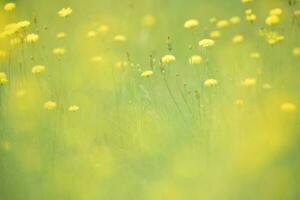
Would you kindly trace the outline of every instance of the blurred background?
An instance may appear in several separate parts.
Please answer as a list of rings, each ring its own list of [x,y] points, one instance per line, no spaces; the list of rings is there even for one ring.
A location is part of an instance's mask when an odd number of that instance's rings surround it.
[[[298,153],[300,141],[299,90],[300,57],[299,16],[300,2],[295,0],[229,0],[225,1],[215,0],[55,0],[48,1],[30,0],[14,0],[16,7],[10,11],[3,9],[8,1],[1,0],[0,23],[1,30],[0,47],[0,72],[5,73],[6,79],[0,74],[0,200],[36,199],[81,200],[103,199],[180,200],[186,199],[229,200],[295,200],[300,198],[300,162]],[[8,24],[29,20],[29,26],[10,35],[3,35]],[[269,27],[264,21],[275,7],[281,9],[280,23]],[[208,49],[199,48],[198,41],[209,37],[215,41],[215,45]],[[60,17],[57,12],[69,6],[73,10],[69,17]],[[203,59],[201,63],[193,65],[188,62],[191,55],[200,55]],[[196,19],[200,24],[193,28],[183,28],[188,19]],[[169,54],[176,56],[176,61],[165,64],[160,58]],[[25,40],[31,32],[39,36],[38,41],[31,43]],[[46,68],[42,73],[34,74],[32,68],[37,65],[42,65]],[[217,79],[217,85],[208,87],[203,83],[208,79]],[[149,77],[140,76],[146,70],[151,70],[154,74]],[[249,12],[256,16],[255,20],[246,20]],[[64,48],[64,53],[55,53],[54,48]],[[243,39],[232,39],[239,34]],[[50,100],[55,106],[48,105]]]

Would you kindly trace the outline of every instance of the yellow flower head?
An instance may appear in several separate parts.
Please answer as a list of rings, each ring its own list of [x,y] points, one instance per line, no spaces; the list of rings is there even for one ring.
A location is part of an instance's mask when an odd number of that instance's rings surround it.
[[[218,83],[219,82],[215,79],[208,79],[204,81],[204,85],[207,87],[209,87],[216,86]]]
[[[282,15],[283,12],[282,9],[278,8],[273,8],[275,9],[270,10],[270,15],[273,16],[278,16]]]
[[[58,10],[58,15],[61,17],[67,17],[71,15],[73,11],[70,7],[66,7],[68,8],[62,8],[59,12]]]
[[[242,85],[246,87],[250,87],[256,85],[256,79],[254,78],[248,78],[244,79],[241,83]]]
[[[44,103],[44,109],[48,110],[52,110],[56,108],[57,106],[58,105],[54,102],[52,101],[48,101]]]
[[[164,64],[168,64],[176,60],[176,59],[174,55],[166,55],[161,58],[161,62]]]
[[[124,35],[118,34],[116,36],[115,34],[114,40],[118,42],[125,42],[127,39]]]
[[[267,17],[265,21],[266,24],[270,26],[274,25],[279,23],[280,20],[278,16],[276,15],[271,15]]]
[[[104,33],[108,32],[110,28],[109,27],[108,25],[100,25],[98,29],[97,29],[100,33]]]
[[[60,32],[56,34],[56,37],[59,39],[65,38],[66,36],[65,32]]]
[[[211,32],[210,33],[210,37],[214,39],[216,39],[220,37],[221,36],[221,32],[219,31],[213,31]]]
[[[28,27],[31,23],[29,21],[25,20],[23,21],[21,21],[17,23],[17,26],[20,28],[24,28]]]
[[[281,104],[281,110],[284,112],[291,113],[289,112],[294,112],[296,109],[296,105],[292,103],[288,102],[284,102],[286,103]]]
[[[145,15],[142,20],[142,22],[143,26],[148,27],[152,27],[155,23],[156,21],[154,16],[147,14],[149,15]]]
[[[295,10],[294,12],[294,16],[299,17],[300,17],[300,10]]]
[[[198,20],[194,19],[191,19],[187,20],[184,24],[184,28],[191,29],[197,27],[199,24]]]
[[[219,28],[223,28],[228,27],[230,23],[229,22],[228,20],[221,20],[217,22],[216,26]]]
[[[91,58],[91,62],[94,63],[100,63],[101,62],[103,58],[100,56],[95,56]]]
[[[293,49],[293,55],[297,57],[300,57],[300,47],[297,47]]]
[[[205,48],[210,47],[215,45],[215,41],[211,39],[204,39],[200,41],[199,42],[199,46]]]
[[[202,57],[198,55],[194,55],[190,57],[189,60],[189,64],[196,65],[196,64],[200,64],[202,61]]]
[[[0,85],[3,85],[7,83],[8,81],[6,74],[4,72],[0,72]]]
[[[232,42],[238,44],[236,43],[240,43],[244,41],[244,37],[241,35],[237,35],[233,37]]]
[[[68,109],[69,112],[75,112],[79,110],[79,107],[76,105],[71,105]]]
[[[126,61],[119,61],[114,65],[119,69],[123,69],[127,67],[128,66],[128,62]]]
[[[253,0],[241,0],[242,3],[249,3],[255,1]]]
[[[41,73],[45,71],[45,66],[41,65],[37,65],[32,68],[32,72],[33,74],[37,74]]]
[[[53,52],[54,55],[61,55],[65,54],[65,50],[66,52],[65,48],[61,47],[56,47],[58,48],[54,48],[52,52]]]
[[[252,52],[250,55],[250,58],[254,59],[258,59],[262,57],[261,56],[260,53],[256,52]]]
[[[28,34],[25,39],[25,42],[29,43],[33,44],[31,43],[36,43],[38,41],[39,37],[39,35],[32,33],[30,34]]]
[[[232,24],[236,24],[240,23],[240,17],[236,16],[230,18],[230,23]]]
[[[246,18],[247,21],[252,22],[256,21],[256,17],[257,18],[255,14],[250,14],[252,15],[247,15]]]
[[[145,71],[140,75],[143,77],[149,77],[153,75],[153,71],[151,70],[147,70]]]
[[[11,2],[10,3],[6,3],[4,6],[4,10],[9,12],[10,11],[14,10],[16,8],[16,4]]]

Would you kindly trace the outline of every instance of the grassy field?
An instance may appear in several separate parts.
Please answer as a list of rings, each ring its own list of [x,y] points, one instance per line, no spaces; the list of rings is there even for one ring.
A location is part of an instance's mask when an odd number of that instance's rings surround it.
[[[16,0],[11,2],[0,0],[0,200],[187,200],[300,200],[300,118],[299,111],[300,89],[300,2],[296,0],[94,0]]]

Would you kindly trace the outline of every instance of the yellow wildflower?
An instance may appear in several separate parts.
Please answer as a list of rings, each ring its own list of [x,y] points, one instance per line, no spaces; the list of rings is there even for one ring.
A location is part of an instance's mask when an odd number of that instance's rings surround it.
[[[297,47],[293,49],[293,55],[297,57],[300,57],[300,47]]]
[[[34,43],[38,41],[39,37],[39,35],[32,33],[30,34],[28,34],[25,39],[25,42],[30,43]]]
[[[207,48],[205,47],[210,47],[215,45],[215,41],[211,39],[204,39],[200,41],[199,42],[199,46],[202,47]]]
[[[230,23],[232,24],[236,24],[240,23],[240,17],[236,16],[230,18]]]
[[[247,87],[249,87],[254,86],[256,83],[256,79],[254,78],[247,78],[245,79],[240,83],[244,86]]]
[[[279,23],[280,20],[278,16],[276,15],[270,15],[272,16],[268,16],[265,21],[266,24],[270,26],[274,25]]]
[[[202,57],[199,55],[194,55],[190,57],[189,60],[189,64],[196,65],[196,64],[200,64],[202,61]]]
[[[199,24],[198,20],[194,19],[191,19],[187,20],[184,24],[184,28],[191,29],[197,27]]]
[[[4,72],[0,72],[0,85],[6,84],[8,81],[6,74]]]
[[[67,17],[71,15],[73,11],[70,7],[66,8],[62,8],[59,12],[58,10],[58,15],[61,17]]]
[[[114,40],[120,42],[124,42],[128,39],[123,35],[119,34],[117,35],[115,35]]]
[[[91,58],[91,62],[93,63],[97,63],[101,62],[103,58],[100,56],[95,56]]]
[[[9,12],[10,11],[14,10],[16,8],[16,4],[11,2],[10,3],[6,3],[4,6],[4,10]]]
[[[210,37],[214,39],[216,39],[220,37],[221,36],[221,32],[219,31],[213,31],[211,32],[210,33]]]
[[[294,14],[296,17],[300,17],[300,10],[296,10],[295,9]]]
[[[286,102],[282,104],[281,105],[281,110],[284,112],[289,112],[287,113],[294,112],[296,109],[296,105],[294,103]]]
[[[32,68],[32,72],[33,74],[37,74],[41,73],[45,71],[45,66],[41,65],[37,65]]]
[[[79,110],[79,107],[76,105],[71,105],[70,107],[69,105],[68,111],[71,112],[75,112]]]
[[[98,29],[97,30],[102,33],[105,33],[109,31],[109,26],[107,25],[100,25]]]
[[[155,17],[151,15],[147,14],[149,15],[145,15],[142,20],[142,22],[143,26],[148,27],[150,27],[154,25],[156,20],[155,21]]]
[[[241,0],[242,3],[249,3],[255,1],[253,0]]]
[[[128,66],[128,62],[126,61],[119,61],[114,65],[119,69],[123,69],[127,67]]]
[[[65,38],[66,36],[65,32],[60,32],[56,34],[56,37],[59,39]]]
[[[256,52],[252,52],[250,55],[250,58],[254,59],[258,59],[262,57],[261,56],[260,53]]]
[[[216,79],[208,79],[204,81],[204,85],[208,87],[215,86],[219,83],[218,82]]]
[[[164,64],[168,64],[176,60],[176,59],[174,55],[166,55],[161,58],[161,62]]]
[[[244,37],[241,35],[237,35],[233,37],[232,42],[235,43],[240,43],[244,41]]]
[[[283,12],[282,9],[278,8],[273,8],[275,9],[270,10],[270,15],[273,16],[278,16],[282,15]]]
[[[48,101],[44,103],[44,109],[48,110],[52,110],[56,108],[57,106],[57,104],[53,101]]]
[[[53,52],[54,55],[61,55],[65,54],[65,50],[66,52],[65,48],[61,47],[56,47],[58,48],[54,48],[52,52]]]
[[[216,25],[218,28],[224,28],[228,26],[230,25],[228,24],[230,24],[228,20],[219,20]]]
[[[145,71],[140,75],[143,77],[149,77],[153,75],[153,71],[151,70],[147,70]]]

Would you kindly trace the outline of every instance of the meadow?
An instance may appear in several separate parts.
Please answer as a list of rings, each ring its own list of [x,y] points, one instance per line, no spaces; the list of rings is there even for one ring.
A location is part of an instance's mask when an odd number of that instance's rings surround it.
[[[148,200],[300,200],[300,118],[299,111],[300,89],[300,1],[296,0],[94,0],[18,0],[6,1],[0,0],[0,200],[117,200],[121,199]]]

